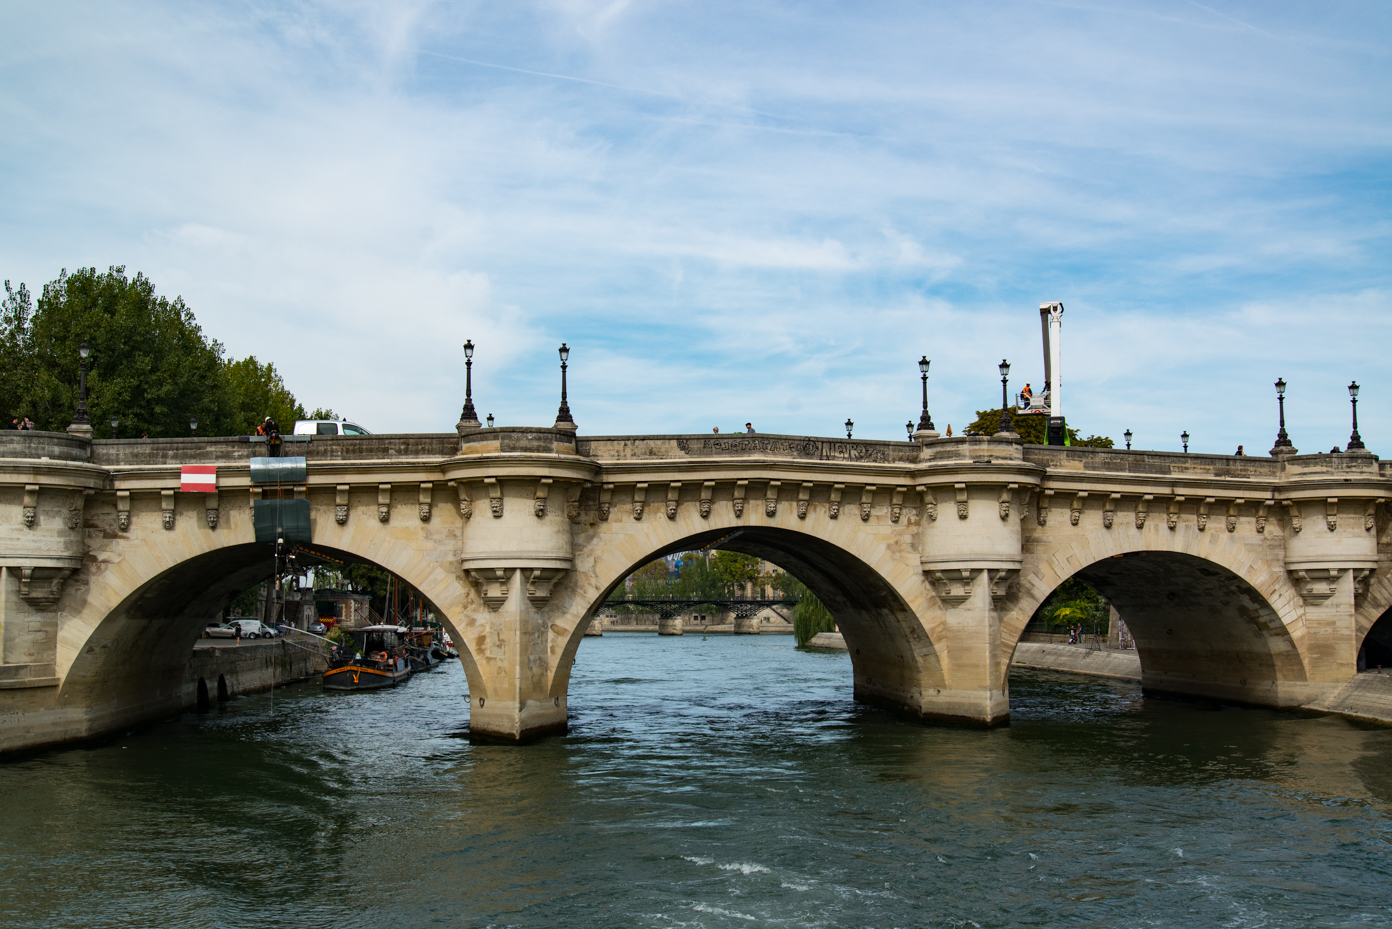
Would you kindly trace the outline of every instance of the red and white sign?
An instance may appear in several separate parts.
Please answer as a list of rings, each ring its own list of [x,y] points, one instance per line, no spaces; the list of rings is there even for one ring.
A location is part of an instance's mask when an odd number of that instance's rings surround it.
[[[184,492],[216,492],[217,488],[216,473],[216,466],[206,465],[186,465],[181,468],[181,481],[180,490]]]

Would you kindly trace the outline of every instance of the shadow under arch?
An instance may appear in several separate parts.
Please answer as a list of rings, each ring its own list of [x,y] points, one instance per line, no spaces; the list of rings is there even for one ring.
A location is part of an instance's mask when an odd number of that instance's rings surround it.
[[[1228,567],[1195,555],[1171,551],[1137,551],[1104,557],[1080,568],[1071,574],[1093,586],[1114,605],[1133,636],[1142,667],[1143,691],[1198,696],[1265,705],[1284,705],[1302,702],[1297,689],[1283,686],[1307,681],[1306,666],[1285,622],[1259,590]],[[1009,630],[1002,628],[1013,653],[1030,617],[1050,591],[1017,605]]]
[[[134,718],[148,718],[179,711],[192,704],[195,684],[185,679],[191,653],[206,624],[218,617],[232,598],[273,575],[273,544],[245,543],[207,551],[169,567],[134,589],[94,624],[64,676],[59,691],[60,699],[89,708],[89,728],[96,732],[124,724]],[[471,682],[480,676],[453,620],[424,591],[420,591],[434,613],[449,628]],[[338,560],[390,567],[357,554],[317,544],[312,548]],[[422,586],[407,578],[419,591]]]
[[[1389,608],[1371,625],[1360,641],[1357,656],[1357,671],[1375,670],[1392,666],[1392,608]]]
[[[897,589],[880,572],[850,551],[809,533],[773,527],[721,528],[691,535],[651,551],[608,578],[567,641],[552,684],[551,696],[566,696],[576,653],[585,631],[604,602],[632,571],[664,555],[710,547],[756,556],[782,568],[807,586],[833,614],[847,643],[854,671],[854,699],[915,716],[922,716],[917,698],[923,687],[945,688],[941,659],[922,622]],[[907,704],[901,695],[910,695],[916,702]]]

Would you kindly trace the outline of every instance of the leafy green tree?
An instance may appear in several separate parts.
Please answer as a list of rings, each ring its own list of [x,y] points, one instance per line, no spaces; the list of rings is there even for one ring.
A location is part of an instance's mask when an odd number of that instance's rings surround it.
[[[784,575],[779,578],[779,588],[784,595],[798,600],[793,611],[794,632],[797,645],[803,646],[819,633],[836,631],[836,622],[831,613],[817,597],[801,582],[790,575]]]
[[[1018,408],[1011,408],[1012,427],[1025,444],[1047,444],[1048,416],[1039,414],[1019,415]],[[968,426],[967,431],[987,435],[994,435],[999,428],[1001,413],[999,409],[977,411],[977,418]],[[1115,445],[1111,438],[1093,435],[1083,439],[1075,428],[1068,427],[1069,445],[1076,446],[1103,448],[1111,448]]]
[[[1103,595],[1085,581],[1077,577],[1069,577],[1037,609],[1031,621],[1050,632],[1074,626],[1082,626],[1087,633],[1105,634],[1109,631],[1110,604]]]
[[[296,420],[322,417],[309,417],[286,386],[272,363],[261,364],[254,355],[244,359],[223,364],[223,382],[227,395],[230,414],[228,431],[222,434],[251,435],[266,416],[270,416],[285,433],[291,431]]]
[[[4,425],[9,425],[9,419],[23,416],[27,411],[22,408],[28,384],[26,351],[28,328],[33,311],[32,297],[25,285],[21,283],[16,291],[7,279],[4,283],[5,297],[0,306],[0,412],[6,416]]]
[[[746,590],[748,585],[761,581],[760,560],[753,556],[736,552],[717,550],[710,555],[711,567],[725,582],[734,597]]]

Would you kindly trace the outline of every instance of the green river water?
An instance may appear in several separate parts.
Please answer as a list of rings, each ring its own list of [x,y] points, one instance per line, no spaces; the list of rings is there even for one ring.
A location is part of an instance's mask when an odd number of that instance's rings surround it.
[[[571,734],[523,748],[469,744],[464,675],[453,665],[378,694],[334,695],[303,684],[153,725],[97,745],[41,754],[0,765],[0,926],[19,927],[835,927],[1179,927],[1392,926],[1392,732],[1339,719],[1143,698],[1135,684],[1020,670],[1011,675],[1012,726],[990,731],[920,726],[853,703],[847,655],[797,652],[788,637],[608,635],[582,643],[570,691]]]

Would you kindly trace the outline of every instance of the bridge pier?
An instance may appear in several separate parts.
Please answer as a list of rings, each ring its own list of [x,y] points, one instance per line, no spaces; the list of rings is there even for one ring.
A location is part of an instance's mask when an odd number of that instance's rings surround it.
[[[660,616],[658,620],[658,634],[665,636],[679,636],[683,635],[683,620],[680,615],[670,616]]]

